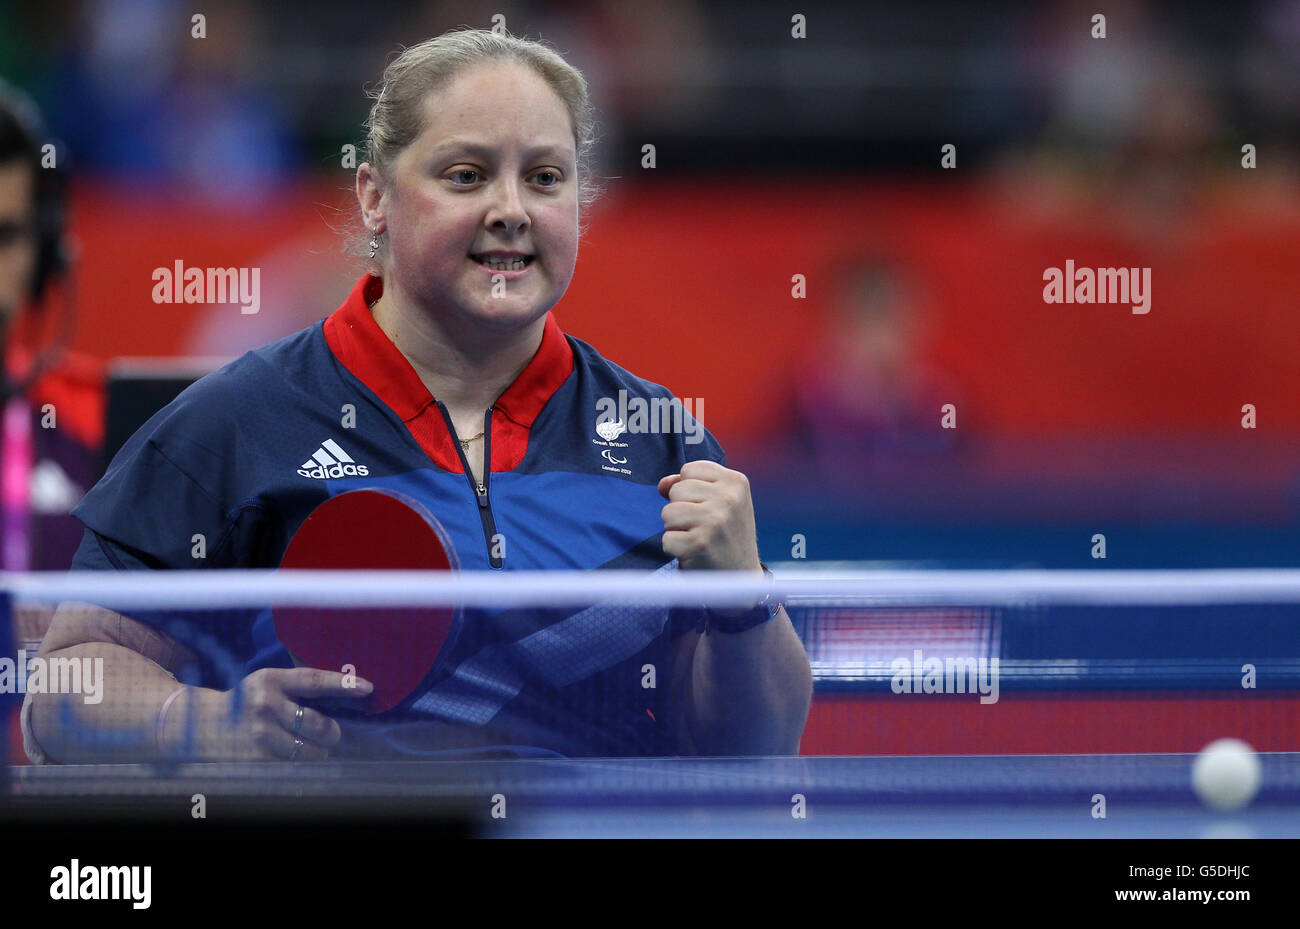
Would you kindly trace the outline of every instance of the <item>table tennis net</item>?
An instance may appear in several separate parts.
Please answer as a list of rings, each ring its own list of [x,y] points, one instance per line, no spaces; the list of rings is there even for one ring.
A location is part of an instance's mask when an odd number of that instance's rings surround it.
[[[1047,572],[798,570],[778,570],[775,580],[709,572],[464,572],[456,575],[397,572],[191,572],[7,576],[0,639],[0,693],[10,720],[8,763],[287,761],[302,733],[292,707],[302,706],[339,723],[341,738],[329,747],[306,738],[292,762],[740,754],[732,746],[710,751],[683,711],[695,662],[726,660],[742,637],[764,637],[790,661],[790,643],[771,631],[788,619],[811,668],[814,688],[799,751],[810,756],[1191,753],[1216,737],[1241,737],[1262,752],[1300,752],[1300,571]],[[276,617],[287,611],[319,619],[319,636],[370,635],[380,628],[393,644],[384,657],[349,662],[346,649],[329,673],[375,680],[400,671],[415,682],[397,705],[376,714],[351,697],[285,694],[278,720],[249,682],[293,667],[295,658],[279,637]],[[453,611],[452,629],[427,666],[413,671],[401,627],[419,625],[436,607]],[[276,744],[250,748],[250,732],[269,728]],[[782,604],[776,619],[765,622],[766,604]],[[722,630],[752,623],[748,633]]]

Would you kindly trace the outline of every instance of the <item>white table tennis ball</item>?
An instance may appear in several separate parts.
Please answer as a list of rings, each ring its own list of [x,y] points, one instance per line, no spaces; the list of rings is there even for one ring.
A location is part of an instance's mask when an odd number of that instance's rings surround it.
[[[1239,739],[1226,738],[1213,741],[1202,749],[1195,760],[1192,770],[1192,784],[1194,792],[1205,805],[1217,811],[1226,812],[1240,810],[1251,802],[1258,792],[1261,780],[1261,765],[1258,757],[1250,745]]]

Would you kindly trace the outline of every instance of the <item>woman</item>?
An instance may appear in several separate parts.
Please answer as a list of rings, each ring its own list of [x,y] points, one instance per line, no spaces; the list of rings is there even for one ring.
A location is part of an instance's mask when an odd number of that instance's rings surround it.
[[[561,332],[551,313],[574,273],[593,125],[582,75],[543,45],[479,30],[463,30],[411,47],[388,66],[369,118],[368,160],[357,171],[356,188],[371,268],[336,313],[305,331],[248,354],[193,386],[140,430],[75,512],[88,528],[73,567],[88,569],[272,567],[293,531],[319,501],[345,490],[386,485],[421,499],[448,529],[465,569],[618,568],[761,571],[748,484],[707,432],[603,437],[594,430],[601,398],[669,398],[668,390],[637,378]],[[60,725],[59,695],[31,695],[23,708],[24,730],[33,760],[66,762],[171,757],[314,760],[334,755],[415,754],[474,746],[527,746],[572,755],[795,753],[812,693],[808,661],[783,609],[762,604],[733,614],[666,612],[656,621],[605,616],[594,644],[571,616],[504,611],[467,622],[427,688],[392,718],[365,724],[344,711],[326,713],[307,705],[316,698],[356,698],[336,670],[294,668],[265,617],[231,617],[202,631],[242,666],[239,680],[224,680],[210,653],[174,622],[64,605],[41,646],[44,656],[103,657],[107,696],[100,705],[63,708],[92,728],[153,736],[89,741]],[[554,639],[544,660],[521,646],[542,630]],[[186,663],[199,665],[200,684],[179,687],[176,676]],[[627,462],[612,470],[602,452],[613,446]],[[657,668],[658,687],[645,687],[645,664]],[[244,709],[232,722],[232,700]]]

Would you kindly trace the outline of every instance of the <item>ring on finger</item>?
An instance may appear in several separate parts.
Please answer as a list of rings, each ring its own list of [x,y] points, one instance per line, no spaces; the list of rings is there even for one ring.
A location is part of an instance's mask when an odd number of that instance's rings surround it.
[[[292,730],[295,734],[301,732],[304,715],[304,710],[303,706],[299,705],[296,710]]]

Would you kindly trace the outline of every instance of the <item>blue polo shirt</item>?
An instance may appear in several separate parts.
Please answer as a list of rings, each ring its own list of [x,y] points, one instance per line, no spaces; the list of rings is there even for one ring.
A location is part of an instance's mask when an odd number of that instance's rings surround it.
[[[660,478],[693,459],[726,460],[719,443],[686,413],[670,413],[672,394],[602,358],[590,345],[564,334],[550,314],[536,356],[484,416],[489,466],[481,489],[466,472],[444,410],[373,318],[368,306],[382,293],[382,279],[367,274],[334,314],[298,333],[246,354],[191,386],[144,425],[117,454],[104,477],[72,512],[87,527],[73,569],[116,570],[276,567],[293,533],[315,507],[333,495],[364,488],[392,488],[423,502],[447,530],[463,570],[677,570],[662,549]],[[698,626],[692,611],[626,606],[567,610],[469,610],[462,612],[443,652],[419,691],[395,710],[370,719],[331,709],[346,733],[336,754],[419,755],[472,747],[524,746],[571,756],[673,754],[677,751],[666,687],[674,641]],[[257,668],[293,666],[265,611],[132,614],[191,645],[200,654],[199,683],[224,689]],[[505,558],[493,541],[498,534],[505,540]]]

